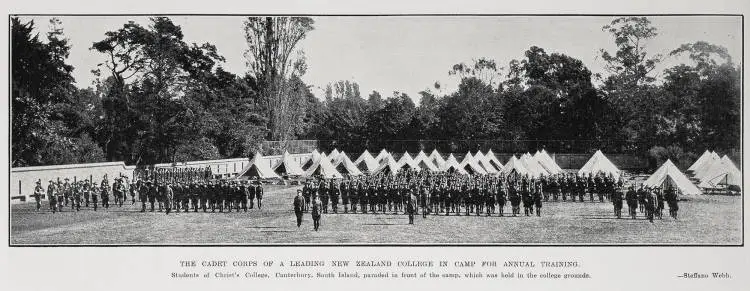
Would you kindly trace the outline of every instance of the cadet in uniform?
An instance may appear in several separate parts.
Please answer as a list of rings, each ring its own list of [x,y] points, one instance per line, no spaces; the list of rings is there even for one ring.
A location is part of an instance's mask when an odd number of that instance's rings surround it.
[[[409,220],[409,224],[414,224],[414,215],[416,211],[417,199],[411,192],[410,190],[406,190],[409,196],[406,207],[406,211],[408,215]]]
[[[304,191],[298,190],[297,189],[297,194],[294,199],[293,203],[293,207],[297,221],[297,224],[298,228],[301,226],[303,217],[303,213],[305,202],[305,200],[301,193]]]
[[[537,187],[536,186],[536,191],[534,191],[533,199],[534,205],[536,209],[536,214],[538,217],[541,216],[542,200],[543,202],[542,193],[541,195],[542,190],[541,185]]]
[[[632,219],[636,219],[636,213],[638,205],[638,196],[632,185],[631,185],[628,190],[625,197],[629,210],[629,215],[630,215]]]
[[[313,221],[314,226],[314,230],[317,231],[319,230],[322,211],[322,203],[316,195],[312,203],[312,209],[311,214]]]
[[[264,190],[260,181],[258,180],[255,181],[256,185],[255,187],[256,189],[256,194],[258,209],[262,209],[262,201],[264,193]]]
[[[340,190],[341,198],[344,209],[344,213],[348,213],[349,205],[350,193],[349,182],[347,181],[342,181],[340,184]]]
[[[618,219],[621,218],[621,214],[623,203],[623,197],[621,191],[616,191],[612,194],[611,198],[614,208],[615,215]]]
[[[34,197],[36,205],[36,209],[38,212],[41,208],[41,199],[44,194],[44,188],[43,188],[41,180],[37,180],[36,184],[33,197]]]
[[[55,189],[55,184],[52,179],[48,182],[47,193],[47,197],[49,201],[50,207],[50,211],[51,209],[54,214],[56,212],[57,208],[57,203]]]
[[[331,205],[332,206],[332,210],[334,213],[338,213],[338,208],[339,196],[340,196],[339,192],[339,188],[335,183],[333,179],[331,179],[330,182],[328,189],[329,189]]]
[[[677,193],[673,187],[668,187],[665,192],[666,192],[664,196],[665,199],[669,207],[669,212],[671,217],[676,220],[677,218],[678,204]]]
[[[94,183],[93,184],[93,185],[91,189],[90,188],[90,193],[91,201],[93,205],[94,209],[94,211],[97,211],[98,203],[98,196],[100,191],[101,191],[98,186]]]

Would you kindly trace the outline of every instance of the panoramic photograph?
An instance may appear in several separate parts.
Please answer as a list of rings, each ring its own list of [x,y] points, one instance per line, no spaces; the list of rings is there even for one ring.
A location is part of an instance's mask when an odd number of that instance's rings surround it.
[[[91,15],[10,15],[10,133],[9,222],[10,246],[321,245],[399,245],[692,246],[743,246],[742,117],[743,16],[704,15],[592,16],[464,15],[401,16]]]

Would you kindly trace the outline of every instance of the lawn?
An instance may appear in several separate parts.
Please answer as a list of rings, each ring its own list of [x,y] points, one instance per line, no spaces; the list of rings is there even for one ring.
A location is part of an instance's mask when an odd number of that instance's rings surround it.
[[[52,214],[44,203],[43,211],[36,212],[32,203],[14,204],[11,209],[11,243],[15,245],[40,244],[244,244],[512,244],[696,244],[738,245],[742,243],[742,197],[706,196],[684,197],[680,205],[680,220],[668,219],[666,210],[664,219],[649,223],[640,212],[637,220],[614,218],[611,203],[593,203],[549,202],[543,205],[543,217],[520,217],[430,216],[424,220],[420,215],[415,220],[415,225],[408,225],[406,215],[380,214],[329,214],[323,216],[321,231],[313,231],[310,216],[306,214],[303,226],[297,229],[291,206],[296,187],[274,186],[266,190],[263,208],[250,210],[246,213],[159,213],[139,213],[140,205],[125,205],[95,212],[91,209],[84,209],[76,213],[67,209],[62,213]]]

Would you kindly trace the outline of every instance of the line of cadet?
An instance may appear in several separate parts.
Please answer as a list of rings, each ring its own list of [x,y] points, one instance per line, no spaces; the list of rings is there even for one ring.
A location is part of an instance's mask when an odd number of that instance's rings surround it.
[[[616,179],[610,175],[579,176],[574,174],[564,174],[533,178],[527,176],[511,175],[507,177],[499,177],[484,175],[461,175],[454,173],[438,173],[402,171],[395,175],[383,174],[355,176],[340,180],[332,179],[307,180],[302,190],[305,203],[304,212],[309,211],[311,202],[317,197],[322,203],[322,213],[334,213],[339,213],[339,204],[341,204],[343,213],[405,213],[409,195],[417,195],[419,207],[424,218],[428,215],[495,215],[504,216],[506,203],[511,205],[511,215],[515,216],[519,215],[522,207],[526,216],[534,215],[541,216],[543,202],[558,201],[584,202],[587,193],[591,202],[611,200],[615,209],[615,215],[619,218],[621,214],[623,195],[622,191],[623,181]],[[641,187],[638,197],[643,197],[642,207],[647,204],[649,197],[653,196],[653,211],[647,213],[647,217],[652,220],[654,215],[660,218],[664,200],[669,196],[670,214],[676,218],[677,195],[672,188],[667,191],[658,191]]]
[[[156,182],[140,180],[134,183],[129,183],[127,177],[117,177],[111,187],[106,175],[99,184],[86,180],[71,182],[67,177],[62,182],[58,177],[57,181],[50,180],[46,189],[42,185],[41,179],[37,181],[33,196],[35,200],[37,212],[41,209],[42,196],[49,200],[49,208],[54,213],[63,211],[64,207],[70,205],[71,210],[80,211],[81,207],[87,208],[92,207],[95,212],[100,205],[107,210],[110,206],[110,193],[114,194],[114,206],[122,207],[129,193],[132,205],[139,201],[141,205],[141,212],[146,212],[148,207],[152,213],[157,209],[168,214],[172,211],[197,212],[201,210],[205,212],[228,211],[253,209],[257,202],[258,209],[262,208],[262,202],[264,190],[261,184],[257,181],[250,183],[250,181],[206,181],[172,182],[160,181]]]
[[[131,188],[129,183],[127,177],[121,177],[115,178],[111,186],[106,174],[100,183],[95,183],[88,179],[84,180],[71,182],[69,178],[65,178],[64,182],[59,179],[49,181],[46,190],[42,185],[41,180],[37,180],[33,196],[36,203],[36,210],[40,211],[42,197],[46,197],[49,203],[49,208],[53,213],[62,212],[65,207],[70,205],[71,210],[79,211],[82,206],[86,208],[91,207],[96,211],[100,205],[107,210],[110,206],[110,192],[115,200],[113,206],[121,207],[126,200]],[[131,200],[134,200],[134,195],[131,193]]]

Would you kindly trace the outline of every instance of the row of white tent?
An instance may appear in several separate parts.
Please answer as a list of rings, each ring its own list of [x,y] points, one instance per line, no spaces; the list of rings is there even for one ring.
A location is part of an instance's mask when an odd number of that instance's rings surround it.
[[[403,169],[420,171],[424,170],[436,172],[449,171],[464,174],[486,174],[507,176],[513,174],[524,176],[537,177],[557,174],[564,172],[549,154],[543,150],[532,155],[528,153],[522,155],[518,159],[514,154],[504,166],[490,149],[487,153],[478,152],[474,155],[468,152],[460,163],[452,153],[446,159],[434,149],[429,156],[421,150],[414,158],[406,151],[397,162],[390,153],[383,149],[374,157],[366,150],[353,162],[347,154],[335,149],[328,155],[313,151],[310,158],[301,165],[292,159],[286,151],[273,166],[261,161],[262,157],[258,152],[237,177],[257,177],[263,179],[278,178],[282,175],[306,177],[318,176],[326,178],[343,178],[342,173],[355,176],[365,173],[382,173],[394,175]],[[687,170],[701,181],[700,188],[710,188],[719,185],[741,185],[741,173],[727,156],[719,158],[717,154],[707,151]],[[642,184],[648,187],[675,187],[682,195],[697,195],[703,193],[669,159]],[[619,180],[621,172],[601,151],[597,151],[577,173],[582,176],[603,174]]]
[[[478,152],[474,155],[468,152],[460,163],[452,153],[445,159],[437,150],[433,150],[429,156],[421,150],[414,158],[406,151],[397,162],[389,152],[383,149],[375,158],[368,151],[364,151],[356,160],[352,161],[347,154],[335,149],[327,155],[314,150],[311,155],[303,164],[296,163],[286,151],[272,167],[262,161],[263,157],[258,152],[246,167],[239,173],[237,177],[257,177],[263,179],[279,178],[279,175],[298,176],[306,177],[319,176],[326,178],[341,178],[342,174],[355,175],[360,175],[364,173],[385,173],[394,175],[403,169],[419,171],[425,170],[435,172],[457,172],[463,174],[478,174],[509,175],[514,173],[534,177],[562,173],[562,168],[543,150],[533,155],[527,153],[518,158],[513,156],[505,167],[490,149],[487,153]]]
[[[741,177],[742,173],[726,154],[722,158],[715,152],[706,150],[688,169],[687,171],[693,174],[693,177],[699,181],[699,187],[708,189],[729,186],[741,187],[742,182]]]

